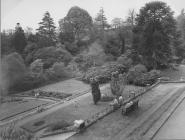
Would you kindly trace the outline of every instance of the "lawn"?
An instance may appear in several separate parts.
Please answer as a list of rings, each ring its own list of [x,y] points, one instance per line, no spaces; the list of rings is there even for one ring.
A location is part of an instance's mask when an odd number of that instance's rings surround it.
[[[33,99],[26,99],[22,100],[14,102],[7,102],[0,104],[0,120],[3,120],[7,118],[8,119],[10,117],[12,117],[19,114],[24,112],[35,108],[41,105],[51,104],[52,102],[47,101],[43,100]]]
[[[58,92],[70,94],[76,94],[87,91],[91,88],[90,87],[89,85],[84,83],[81,81],[74,79],[71,79],[67,80],[55,83],[55,84],[48,85],[40,88],[40,90],[50,92]]]
[[[77,119],[83,119],[83,120],[87,119],[91,117],[95,114],[103,110],[109,106],[109,102],[99,102],[98,105],[94,105],[92,100],[91,93],[89,93],[87,94],[81,98],[78,99],[72,103],[60,109],[53,113],[46,116],[29,122],[23,125],[22,128],[23,128],[31,132],[36,132],[41,129],[46,127],[51,124],[56,122],[60,122],[64,120],[70,123]],[[110,89],[111,88],[106,88],[100,92],[102,92],[102,94],[106,94],[108,96],[112,96]],[[130,88],[137,90],[137,89],[140,90],[140,87],[132,86],[127,86],[126,90],[130,90]],[[36,122],[43,122],[45,123],[40,123],[42,124],[38,126],[34,124],[38,123]]]
[[[185,79],[185,65],[179,65],[181,66],[177,67],[177,70],[169,69],[163,70],[162,72],[162,76],[167,77],[168,77],[172,80],[178,80],[182,78],[180,77],[184,77]]]
[[[140,100],[139,105],[139,109],[133,112],[126,116],[123,116],[120,109],[110,114],[88,128],[82,133],[76,135],[70,138],[69,140],[92,140],[96,139],[101,140],[112,140],[120,131],[125,130],[126,130],[129,125],[132,125],[132,122],[139,118],[142,119],[140,116],[146,112],[162,98],[175,87],[171,86],[171,87],[167,86],[169,85],[163,84],[156,87],[145,94],[144,94]]]

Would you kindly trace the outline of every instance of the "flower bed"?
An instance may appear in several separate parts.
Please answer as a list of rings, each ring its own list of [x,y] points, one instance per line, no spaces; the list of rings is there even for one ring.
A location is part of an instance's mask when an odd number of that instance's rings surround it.
[[[19,95],[26,96],[30,96],[39,98],[40,97],[49,97],[61,99],[67,98],[68,97],[73,95],[71,94],[69,94],[61,92],[51,92],[39,90],[34,90],[26,92],[19,94]]]

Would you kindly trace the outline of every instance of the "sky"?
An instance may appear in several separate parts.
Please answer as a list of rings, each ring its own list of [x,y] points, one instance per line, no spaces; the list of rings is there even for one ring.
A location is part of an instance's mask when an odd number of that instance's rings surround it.
[[[106,16],[109,22],[114,18],[117,17],[119,18],[126,19],[129,9],[135,9],[136,12],[148,2],[152,1],[154,0],[1,0],[1,30],[6,29],[14,29],[17,22],[18,23],[19,22],[23,28],[24,29],[28,27],[30,27],[34,29],[34,30],[38,28],[38,24],[41,20],[42,19],[45,12],[48,11],[50,12],[51,16],[54,20],[56,26],[58,27],[58,21],[66,16],[67,13],[69,9],[73,6],[78,6],[88,11],[92,18],[95,18],[100,9],[100,7],[103,7]],[[185,7],[185,0],[160,0],[167,3],[175,13],[175,16],[179,15],[181,10]]]

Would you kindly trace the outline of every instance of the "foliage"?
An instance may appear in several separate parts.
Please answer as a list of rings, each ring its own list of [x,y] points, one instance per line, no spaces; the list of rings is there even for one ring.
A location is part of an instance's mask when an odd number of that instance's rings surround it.
[[[79,49],[76,43],[73,43],[65,42],[65,49],[73,55],[75,55],[79,53]]]
[[[38,42],[39,46],[47,47],[50,46],[55,45],[56,39],[56,35],[54,22],[50,15],[50,14],[47,10],[44,15],[44,17],[43,17],[41,22],[39,22],[39,28],[37,30]]]
[[[2,138],[2,140],[30,140],[34,137],[33,136],[24,131],[17,128],[15,128],[15,124],[13,123],[8,126],[4,128],[3,129],[0,133],[0,138]]]
[[[11,53],[14,49],[11,43],[11,41],[13,38],[13,33],[9,32],[7,34],[4,30],[2,33],[1,31],[1,55],[5,55]]]
[[[103,8],[101,7],[98,14],[97,15],[95,19],[95,25],[100,29],[98,30],[103,30],[103,31],[110,26],[108,25],[106,16],[105,16]]]
[[[129,9],[129,13],[127,19],[127,23],[130,27],[131,25],[132,30],[134,26],[136,21],[135,22],[136,17],[136,13],[134,9]]]
[[[141,86],[147,86],[148,84],[151,85],[153,84],[158,80],[156,79],[160,77],[160,71],[156,70],[153,70],[147,73],[143,73],[139,75],[136,77],[135,78],[133,82],[134,85]]]
[[[54,47],[47,47],[39,49],[34,53],[33,58],[33,60],[39,59],[43,59],[42,60],[44,64],[43,67],[44,65],[44,69],[46,69],[50,67],[56,62],[64,62],[65,66],[66,65],[70,62],[72,58],[69,52],[68,53],[65,49]]]
[[[68,97],[73,95],[71,94],[69,94],[61,92],[53,92],[38,90],[34,90],[30,91],[21,93],[21,95],[32,96],[33,97],[34,96],[35,98],[35,94],[38,93],[39,93],[38,97],[51,97],[61,99],[67,98]]]
[[[88,33],[91,29],[92,23],[92,18],[87,11],[79,7],[75,6],[71,8],[70,9],[67,14],[65,18],[59,21],[60,27],[60,31],[61,31],[60,35],[60,39],[63,44],[66,41],[73,42],[71,41],[77,40],[77,41],[81,39],[84,35],[87,35],[87,31]],[[67,35],[69,36],[66,36]]]
[[[123,23],[123,20],[120,18],[115,18],[110,22],[112,23],[112,27],[116,29],[118,29],[116,28],[120,29]]]
[[[133,62],[134,61],[125,54],[121,55],[120,57],[118,57],[117,61],[118,63],[123,65],[128,68],[130,68],[132,66]]]
[[[142,73],[146,73],[147,71],[146,67],[144,65],[140,64],[139,64],[135,66],[131,68],[130,68],[127,74],[127,79],[128,83],[133,83],[135,78],[142,74]]]
[[[24,50],[25,60],[25,62],[27,65],[34,61],[33,58],[35,52],[39,49],[37,44],[35,43],[31,43],[31,42],[27,44]]]
[[[45,131],[55,131],[60,129],[64,129],[63,130],[67,127],[71,126],[72,124],[68,122],[65,121],[65,120],[61,120],[63,121],[55,122],[49,125],[49,128]]]
[[[185,40],[185,12],[183,8],[181,12],[181,13],[177,18],[177,31],[178,29],[181,33],[183,39]]]
[[[109,35],[107,36],[106,37],[106,38],[103,43],[104,50],[106,54],[110,54],[117,57],[121,54],[121,47],[120,42],[118,36],[115,36]]]
[[[127,82],[126,81],[126,74],[120,74],[117,72],[113,72],[111,76],[111,80],[110,85],[112,94],[117,96],[118,97],[122,95],[124,89]]]
[[[175,21],[173,17],[173,13],[170,8],[170,7],[166,5],[166,3],[158,1],[154,2],[151,2],[147,3],[144,7],[140,9],[140,12],[136,20],[136,28],[135,26],[134,31],[133,48],[135,49],[143,56],[144,60],[144,62],[148,68],[156,68],[161,66],[162,65],[168,65],[169,61],[171,58],[171,50],[170,45],[173,34],[175,30]]]
[[[92,92],[93,101],[96,106],[97,102],[101,99],[101,94],[99,86],[99,83],[97,77],[94,77],[90,79],[90,83]]]
[[[71,77],[70,76],[70,75],[65,66],[64,63],[60,62],[61,63],[55,62],[57,63],[54,63],[52,67],[48,69],[45,73],[45,77],[49,80],[53,80],[62,79],[60,80],[67,78]]]
[[[103,65],[105,61],[106,62],[108,58],[104,52],[103,48],[102,47],[98,42],[95,42],[93,43],[83,52],[75,57],[74,60],[78,65],[79,69],[80,70],[84,72],[88,70],[90,67],[99,66]]]
[[[12,86],[20,80],[25,75],[26,71],[26,65],[25,67],[24,61],[20,55],[17,53],[16,52],[9,54],[2,58],[2,79],[4,86],[4,88],[8,88],[7,89]]]
[[[24,33],[24,31],[20,25],[21,24],[17,23],[17,27],[16,25],[14,36],[13,34],[12,44],[17,52],[20,54],[23,54],[24,49],[27,43],[26,40]]]
[[[126,72],[126,70],[125,66],[122,65],[115,62],[108,62],[110,63],[105,63],[104,65],[97,67],[93,67],[88,70],[83,76],[82,79],[83,81],[88,83],[90,82],[90,78],[97,77],[100,84],[105,83],[111,80],[111,73],[117,71],[120,73],[122,73]]]
[[[33,75],[34,74],[37,76],[41,75],[43,72],[43,63],[41,59],[38,59],[36,60],[30,64],[30,69]]]

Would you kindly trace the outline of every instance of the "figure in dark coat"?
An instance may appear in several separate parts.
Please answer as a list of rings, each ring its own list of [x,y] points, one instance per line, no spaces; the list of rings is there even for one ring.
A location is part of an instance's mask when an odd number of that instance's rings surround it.
[[[91,83],[92,95],[95,106],[97,103],[101,98],[101,94],[98,81],[97,77],[93,78],[91,78],[90,81]]]

